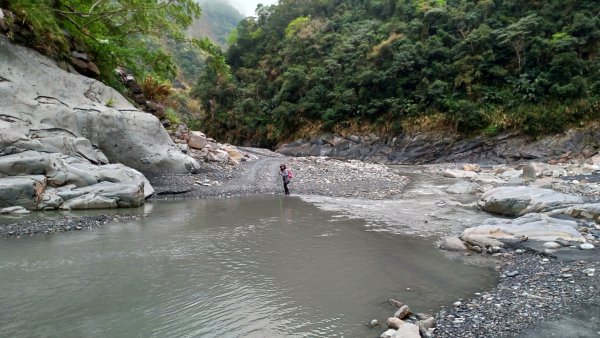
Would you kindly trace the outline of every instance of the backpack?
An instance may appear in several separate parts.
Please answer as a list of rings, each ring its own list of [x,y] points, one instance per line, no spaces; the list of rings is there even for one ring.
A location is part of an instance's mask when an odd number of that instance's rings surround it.
[[[288,168],[287,171],[288,169],[288,179],[292,180],[291,179],[295,176],[294,175],[292,170]]]

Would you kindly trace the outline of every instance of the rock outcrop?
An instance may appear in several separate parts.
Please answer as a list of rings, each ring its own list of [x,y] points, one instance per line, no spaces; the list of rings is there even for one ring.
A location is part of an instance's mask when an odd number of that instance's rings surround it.
[[[93,79],[64,71],[52,60],[41,55],[33,50],[10,43],[6,37],[0,35],[0,209],[21,206],[30,210],[135,207],[144,203],[145,198],[153,194],[154,190],[142,173],[149,174],[165,173],[174,174],[190,173],[199,169],[198,162],[183,153],[173,142],[156,117],[139,111],[116,91]]]
[[[0,83],[0,156],[27,150],[73,154],[82,144],[95,164],[108,160],[112,163],[122,163],[143,173],[192,173],[199,168],[197,162],[181,152],[173,142],[156,117],[139,111],[115,90],[93,79],[63,71],[51,60],[30,49],[12,44],[4,37],[0,37]]]
[[[482,195],[478,205],[482,210],[496,214],[508,216],[517,216],[524,215],[528,213],[545,212],[571,205],[580,204],[584,202],[582,197],[560,193],[550,189],[539,188],[524,186],[518,186],[516,187],[501,187],[495,188],[486,192]]]
[[[574,129],[566,133],[539,139],[509,133],[492,137],[482,136],[466,138],[455,135],[440,135],[436,133],[422,134],[401,134],[394,137],[382,137],[375,135],[360,135],[326,134],[307,139],[303,139],[282,145],[277,149],[279,153],[290,156],[327,156],[370,161],[387,164],[416,164],[466,162],[488,164],[508,163],[527,160],[551,161],[558,163],[567,163],[572,160],[592,157],[600,147],[600,128],[596,125],[591,125],[584,128]]]

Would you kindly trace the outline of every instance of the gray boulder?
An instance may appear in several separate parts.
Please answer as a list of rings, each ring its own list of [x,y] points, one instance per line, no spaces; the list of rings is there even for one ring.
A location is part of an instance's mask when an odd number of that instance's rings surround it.
[[[417,325],[410,323],[405,323],[399,327],[396,332],[394,336],[394,338],[421,338],[419,327]]]
[[[477,183],[464,181],[461,181],[457,182],[446,190],[448,193],[457,194],[475,194],[480,190],[480,186]]]
[[[5,215],[22,215],[31,213],[30,211],[20,206],[12,206],[14,207],[9,207],[0,209],[0,214]]]
[[[30,176],[6,177],[0,178],[0,207],[4,208],[8,207],[21,206],[27,209],[33,210],[37,210],[37,204],[41,198],[43,192],[46,186],[47,182],[45,177],[40,175]]]
[[[576,205],[568,208],[563,212],[573,217],[591,220],[596,220],[596,221],[600,220],[600,203],[589,203],[583,204]]]
[[[58,67],[55,62],[30,49],[12,44],[5,36],[0,36],[0,77],[6,80],[0,83],[0,156],[30,150],[46,152],[59,152],[66,155],[77,155],[95,163],[104,163],[107,159],[114,163],[121,163],[145,173],[190,173],[199,169],[198,163],[190,157],[182,153],[172,141],[156,117],[139,111],[116,91],[95,80],[80,75],[67,73]]]
[[[154,190],[148,181],[140,172],[121,164],[95,165],[80,157],[71,157],[66,155],[55,153],[50,154],[33,151],[26,151],[21,153],[0,157],[0,207],[21,206],[31,210],[76,209],[87,208],[112,207],[114,203],[108,203],[107,198],[113,200],[116,207],[135,207],[143,204],[145,198],[153,194]]]
[[[103,182],[87,187],[74,189],[73,194],[74,198],[70,199],[61,205],[61,209],[95,209],[125,207],[136,207],[144,204],[144,191],[143,184],[130,184]]]
[[[458,237],[454,236],[450,236],[448,237],[444,237],[438,244],[438,248],[442,250],[451,251],[467,251],[467,247],[465,245]]]
[[[527,179],[528,180],[534,180],[538,178],[543,176],[544,172],[546,169],[547,165],[543,163],[539,162],[528,162],[523,168],[523,178]]]
[[[515,187],[500,187],[492,189],[484,193],[477,205],[483,210],[491,213],[509,216],[519,216],[529,213],[549,211],[560,208],[583,203],[582,197],[559,193],[549,189],[521,186]]]
[[[562,238],[571,241],[583,241],[584,239],[581,234],[577,231],[577,223],[573,221],[553,218],[543,214],[528,214],[514,220],[494,218],[486,220],[482,225],[465,229],[460,237],[464,241],[472,243],[478,243],[485,242],[489,239],[494,241],[499,240],[518,240],[524,238],[543,241],[554,241]]]
[[[454,178],[472,178],[477,176],[477,173],[473,171],[469,171],[457,169],[446,169],[443,173],[444,178],[445,177]]]

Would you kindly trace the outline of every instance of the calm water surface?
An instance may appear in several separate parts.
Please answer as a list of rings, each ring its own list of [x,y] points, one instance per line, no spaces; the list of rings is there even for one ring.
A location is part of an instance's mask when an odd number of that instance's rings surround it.
[[[145,206],[146,217],[121,224],[110,224],[96,230],[0,241],[0,337],[378,337],[384,329],[368,329],[365,324],[374,318],[382,322],[394,312],[386,302],[389,297],[396,297],[409,304],[414,311],[437,311],[439,306],[490,288],[495,281],[494,273],[488,268],[470,266],[448,259],[427,240],[384,232],[366,231],[365,220],[340,218],[335,213],[321,210],[298,198],[269,197],[219,200],[196,200],[152,203]]]

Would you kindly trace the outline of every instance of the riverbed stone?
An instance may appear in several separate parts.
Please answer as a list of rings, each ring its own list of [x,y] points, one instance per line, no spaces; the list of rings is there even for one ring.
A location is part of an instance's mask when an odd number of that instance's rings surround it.
[[[226,163],[230,160],[229,155],[226,151],[218,149],[217,149],[210,151],[206,157],[208,161],[222,163]]]
[[[464,164],[462,168],[465,171],[470,171],[478,173],[481,172],[481,167],[477,164]]]
[[[380,338],[391,338],[395,336],[396,330],[394,329],[388,329],[380,335]]]
[[[45,190],[42,194],[37,203],[37,210],[55,210],[59,208],[63,204],[64,200],[57,194],[57,189],[47,186]]]
[[[493,218],[487,220],[481,225],[465,229],[459,238],[468,242],[477,242],[487,240],[518,240],[522,238],[527,238],[532,240],[549,241],[553,241],[560,238],[571,241],[577,241],[582,242],[584,239],[577,229],[577,223],[570,220],[559,219],[550,217],[544,214],[540,214],[532,213],[513,220],[509,219]]]
[[[584,243],[580,245],[579,248],[583,250],[591,250],[595,248],[595,246],[593,244],[589,243]]]
[[[477,173],[472,171],[461,170],[457,169],[446,169],[443,173],[444,178],[445,177],[452,178],[472,178],[477,176]]]
[[[553,241],[549,242],[545,242],[543,245],[544,248],[551,249],[558,249],[562,247],[562,245]]]
[[[239,151],[237,147],[236,147],[232,145],[226,144],[222,146],[222,150],[227,152],[228,155],[231,162],[232,161],[236,165],[240,163],[244,157],[244,155]]]
[[[400,301],[393,298],[392,298],[388,300],[389,303],[396,308],[398,308],[398,309],[404,306],[405,304]]]
[[[453,251],[467,251],[467,248],[460,238],[457,237],[459,236],[449,236],[442,238],[442,239],[438,244],[438,248],[442,250]]]
[[[543,176],[545,170],[547,165],[545,163],[537,162],[530,162],[523,166],[523,170],[522,175],[524,179],[530,180],[534,180],[538,178]]]
[[[396,330],[401,326],[405,323],[404,322],[402,319],[395,317],[391,317],[389,318],[388,318],[386,323],[389,328],[396,329]]]
[[[559,208],[564,208],[569,206],[583,203],[583,198],[579,196],[574,196],[556,192],[554,190],[524,186],[516,187],[499,187],[488,191],[483,194],[478,202],[478,206],[483,210],[487,212],[508,216],[520,216],[529,213],[533,213],[549,211]]]
[[[137,207],[143,204],[145,199],[144,194],[144,187],[143,183],[122,183],[102,182],[92,186],[75,189],[79,192],[84,192],[82,196],[89,195],[94,195],[114,200],[117,204],[118,207]]]
[[[28,210],[21,206],[14,206],[12,207],[8,207],[0,209],[0,214],[7,215],[20,215],[32,213]]]
[[[205,134],[199,131],[190,131],[188,135],[187,144],[190,148],[197,149],[202,149],[206,146],[208,142]]]
[[[404,305],[395,312],[394,317],[401,319],[404,319],[408,317],[411,313],[410,309],[408,305]]]
[[[513,181],[521,178],[522,174],[523,174],[523,170],[509,169],[500,174],[499,177],[506,181]]]
[[[585,204],[579,204],[568,208],[563,212],[569,215],[576,218],[580,218],[590,220],[597,220],[600,215],[600,203],[587,203]]]
[[[46,178],[40,175],[7,177],[0,178],[0,207],[2,208],[16,206],[21,206],[30,210],[37,210],[37,203],[41,197],[47,183]]]
[[[394,336],[394,338],[421,338],[420,331],[418,326],[414,324],[405,322],[405,323],[400,326],[397,330]]]
[[[477,183],[464,181],[461,181],[457,182],[446,190],[448,193],[457,194],[475,194],[479,191],[480,187]]]
[[[436,322],[434,317],[429,317],[431,318],[428,318],[420,320],[417,322],[419,326],[422,326],[427,329],[435,327]]]
[[[117,208],[118,206],[117,201],[114,199],[105,197],[94,193],[90,193],[70,200],[61,205],[61,209],[66,210],[77,210],[100,209],[104,209]]]

